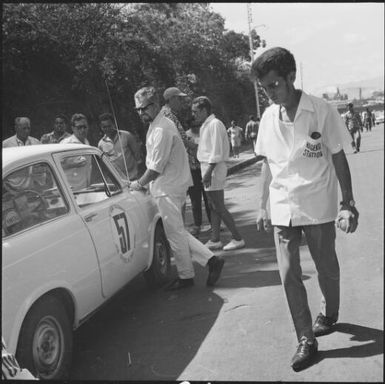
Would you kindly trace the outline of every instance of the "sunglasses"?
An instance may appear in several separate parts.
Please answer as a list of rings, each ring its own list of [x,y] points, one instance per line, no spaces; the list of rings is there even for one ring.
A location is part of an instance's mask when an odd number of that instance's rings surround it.
[[[259,86],[266,92],[271,91],[269,92],[276,90],[280,85],[280,81],[278,80],[274,82],[270,84],[269,84],[265,87],[260,84],[262,83],[258,83],[258,87]]]
[[[134,109],[139,113],[142,113],[146,111],[150,106],[154,104],[155,103],[150,103],[148,104],[144,107],[139,107]]]

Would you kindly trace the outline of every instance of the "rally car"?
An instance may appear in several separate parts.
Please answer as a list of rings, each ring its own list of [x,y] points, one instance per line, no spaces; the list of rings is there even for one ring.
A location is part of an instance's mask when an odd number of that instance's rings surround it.
[[[156,205],[148,192],[129,190],[129,181],[97,148],[76,144],[49,144],[2,149],[2,335],[10,352],[15,354],[21,366],[27,368],[33,375],[42,379],[57,379],[67,377],[70,368],[73,330],[77,328],[108,300],[136,276],[142,273],[150,286],[160,286],[170,279],[170,249]]]

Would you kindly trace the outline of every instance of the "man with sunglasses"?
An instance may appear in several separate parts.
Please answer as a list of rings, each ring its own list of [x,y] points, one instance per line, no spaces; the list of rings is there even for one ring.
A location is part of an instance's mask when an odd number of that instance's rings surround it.
[[[132,190],[139,190],[149,183],[151,194],[154,198],[162,218],[163,226],[171,247],[175,260],[178,274],[178,278],[166,287],[166,290],[178,290],[194,286],[194,275],[193,260],[209,268],[209,274],[206,282],[207,286],[213,286],[219,278],[223,267],[224,261],[221,257],[217,257],[185,229],[182,214],[182,207],[185,202],[187,189],[193,184],[187,154],[181,136],[174,122],[163,114],[160,108],[159,97],[154,87],[144,87],[137,91],[134,96],[136,108],[143,123],[149,125],[146,137],[146,147],[147,151],[146,160],[147,171],[138,179],[129,185]]]
[[[258,230],[263,230],[267,220],[266,209],[267,199],[270,195],[271,220],[273,225],[278,265],[283,286],[299,344],[291,362],[293,370],[298,371],[308,366],[316,354],[318,349],[316,337],[330,333],[338,319],[340,302],[340,272],[335,247],[335,218],[338,224],[342,219],[347,225],[346,232],[354,233],[358,224],[358,213],[354,204],[350,171],[343,148],[349,148],[351,139],[337,110],[322,99],[308,95],[294,86],[296,75],[296,64],[293,55],[286,49],[278,47],[267,50],[256,59],[252,66],[252,72],[272,102],[262,116],[255,150],[257,154],[265,157],[262,169],[261,183],[259,185],[260,207],[257,220]],[[310,252],[316,266],[320,288],[322,293],[321,310],[313,325],[305,288],[302,279],[299,250],[302,232],[304,232]],[[337,180],[341,188],[342,200],[339,213]]]

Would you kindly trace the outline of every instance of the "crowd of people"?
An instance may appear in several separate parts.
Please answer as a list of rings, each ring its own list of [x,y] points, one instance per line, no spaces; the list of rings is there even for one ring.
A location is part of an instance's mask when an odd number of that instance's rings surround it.
[[[338,319],[340,304],[340,272],[335,247],[336,227],[343,222],[345,231],[352,234],[357,228],[359,214],[355,206],[350,172],[344,149],[353,144],[356,151],[360,150],[362,123],[351,105],[345,119],[346,126],[335,108],[323,100],[295,88],[296,66],[294,56],[286,49],[278,47],[265,51],[253,62],[251,72],[272,103],[265,111],[260,120],[251,115],[245,130],[245,136],[252,146],[256,155],[263,157],[261,179],[258,184],[258,198],[257,231],[265,230],[269,221],[273,227],[278,266],[284,291],[297,337],[298,347],[291,361],[292,369],[298,371],[308,366],[318,351],[317,337],[330,333]],[[215,115],[209,98],[201,95],[192,100],[191,109],[194,127],[186,131],[180,121],[179,114],[183,107],[187,95],[174,86],[162,93],[165,104],[161,106],[161,99],[154,86],[140,88],[134,95],[135,108],[147,132],[145,170],[144,174],[138,174],[134,164],[139,161],[138,149],[129,133],[117,131],[112,116],[106,112],[99,117],[99,123],[105,135],[99,142],[99,148],[110,156],[112,161],[130,175],[132,191],[148,188],[158,207],[175,260],[178,277],[167,286],[167,290],[185,289],[194,285],[194,261],[208,268],[207,286],[216,285],[226,260],[212,251],[219,250],[237,250],[247,245],[224,201],[224,190],[231,142],[234,157],[239,156],[239,148],[243,130],[233,121],[228,129]],[[305,236],[317,270],[321,294],[321,310],[313,324],[303,281],[299,254],[302,232]],[[63,115],[56,118],[53,132],[43,136],[41,142],[87,143],[88,122],[83,114],[74,114],[71,119],[72,135],[66,134]],[[185,229],[184,210],[187,193],[191,197],[195,230],[194,235],[198,235],[202,221],[202,195],[211,225],[211,238],[205,245]],[[28,118],[18,118],[15,123],[16,135],[3,142],[3,146],[35,144],[40,141],[30,136],[30,122]],[[222,220],[231,234],[231,241],[225,245],[221,241],[220,225]],[[342,202],[338,204],[338,182],[341,190]],[[266,205],[270,197],[270,210]]]

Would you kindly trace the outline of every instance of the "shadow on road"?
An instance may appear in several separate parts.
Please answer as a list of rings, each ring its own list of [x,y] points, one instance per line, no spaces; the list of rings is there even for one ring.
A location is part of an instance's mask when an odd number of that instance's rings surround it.
[[[361,345],[356,345],[348,347],[325,351],[320,351],[318,357],[317,362],[329,358],[360,358],[373,356],[383,354],[384,332],[381,330],[376,329],[349,323],[337,323],[334,328],[336,332],[351,334],[352,336],[349,340],[363,342],[368,342]]]

